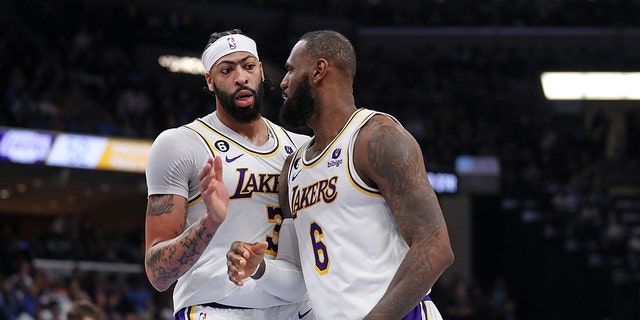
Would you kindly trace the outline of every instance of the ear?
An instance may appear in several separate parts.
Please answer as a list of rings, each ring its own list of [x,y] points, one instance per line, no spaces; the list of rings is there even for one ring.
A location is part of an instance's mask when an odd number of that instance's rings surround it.
[[[312,70],[312,80],[315,84],[316,83],[323,79],[326,75],[328,71],[329,67],[328,61],[323,58],[319,58],[315,63]]]
[[[213,84],[211,74],[207,72],[206,74],[205,72],[205,78],[209,91],[215,93]]]

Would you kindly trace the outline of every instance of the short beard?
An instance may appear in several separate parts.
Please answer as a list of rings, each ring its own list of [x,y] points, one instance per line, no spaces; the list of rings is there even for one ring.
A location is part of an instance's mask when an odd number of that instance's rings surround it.
[[[308,76],[304,75],[297,89],[293,93],[283,104],[279,116],[282,125],[292,128],[299,128],[305,126],[310,117],[316,109],[317,101],[311,90],[308,78]]]
[[[234,120],[241,123],[249,123],[258,119],[259,119],[262,113],[262,105],[264,93],[262,85],[258,86],[257,90],[245,86],[237,89],[232,93],[227,93],[217,89],[217,88],[214,82],[213,86],[220,105],[225,112]],[[254,102],[252,106],[244,108],[238,107],[235,103],[235,95],[242,90],[247,90],[251,91],[254,97]]]

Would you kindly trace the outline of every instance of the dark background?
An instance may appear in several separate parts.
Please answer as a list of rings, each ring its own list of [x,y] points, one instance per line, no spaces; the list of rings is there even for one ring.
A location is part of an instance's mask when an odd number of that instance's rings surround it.
[[[273,80],[275,88],[268,97],[266,116],[275,121],[281,101],[278,87],[290,48],[306,30],[335,29],[347,35],[355,45],[359,61],[354,92],[358,106],[387,112],[397,117],[414,135],[422,147],[428,171],[453,172],[459,155],[494,156],[502,167],[495,186],[491,177],[479,177],[456,195],[440,194],[443,203],[464,201],[470,205],[465,210],[444,212],[449,224],[459,213],[470,227],[468,233],[450,235],[471,248],[468,252],[458,252],[461,274],[447,273],[433,290],[433,299],[447,319],[640,319],[640,224],[639,169],[640,107],[638,101],[551,101],[544,99],[539,76],[543,71],[640,71],[640,0],[475,1],[449,0],[401,1],[377,0],[291,1],[283,0],[225,1],[5,1],[0,1],[0,126],[152,140],[162,130],[184,124],[213,110],[213,98],[203,91],[204,76],[169,73],[156,62],[161,54],[200,56],[211,32],[239,28],[256,40],[267,77]],[[22,311],[33,315],[58,312],[67,302],[86,297],[106,308],[111,318],[161,319],[170,307],[170,295],[155,293],[142,272],[63,271],[33,261],[89,261],[142,266],[146,188],[143,174],[122,173],[0,163],[0,189],[5,190],[0,200],[0,279],[4,285],[0,316],[11,319]],[[21,267],[36,286],[19,276]]]

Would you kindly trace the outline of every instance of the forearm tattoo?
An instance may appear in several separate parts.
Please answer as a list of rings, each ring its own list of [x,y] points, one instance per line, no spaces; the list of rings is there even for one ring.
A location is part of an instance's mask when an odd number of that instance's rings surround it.
[[[177,233],[175,238],[164,242],[153,249],[149,250],[149,255],[146,262],[148,269],[156,276],[157,280],[162,281],[165,285],[169,285],[194,265],[214,235],[215,231],[209,230],[206,225],[206,215],[185,229],[188,208],[188,204],[185,204],[184,213],[184,218],[180,227],[181,232]],[[158,216],[172,213],[174,208],[173,199],[173,195],[152,198],[146,215],[153,216]]]

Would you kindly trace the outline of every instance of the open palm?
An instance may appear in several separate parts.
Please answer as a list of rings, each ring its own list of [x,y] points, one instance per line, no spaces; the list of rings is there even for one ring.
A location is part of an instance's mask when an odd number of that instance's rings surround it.
[[[222,168],[222,161],[220,156],[216,156],[215,159],[210,157],[205,165],[198,174],[199,185],[201,191],[201,195],[207,209],[207,212],[216,223],[221,223],[225,220],[229,198],[228,193],[223,181]]]

